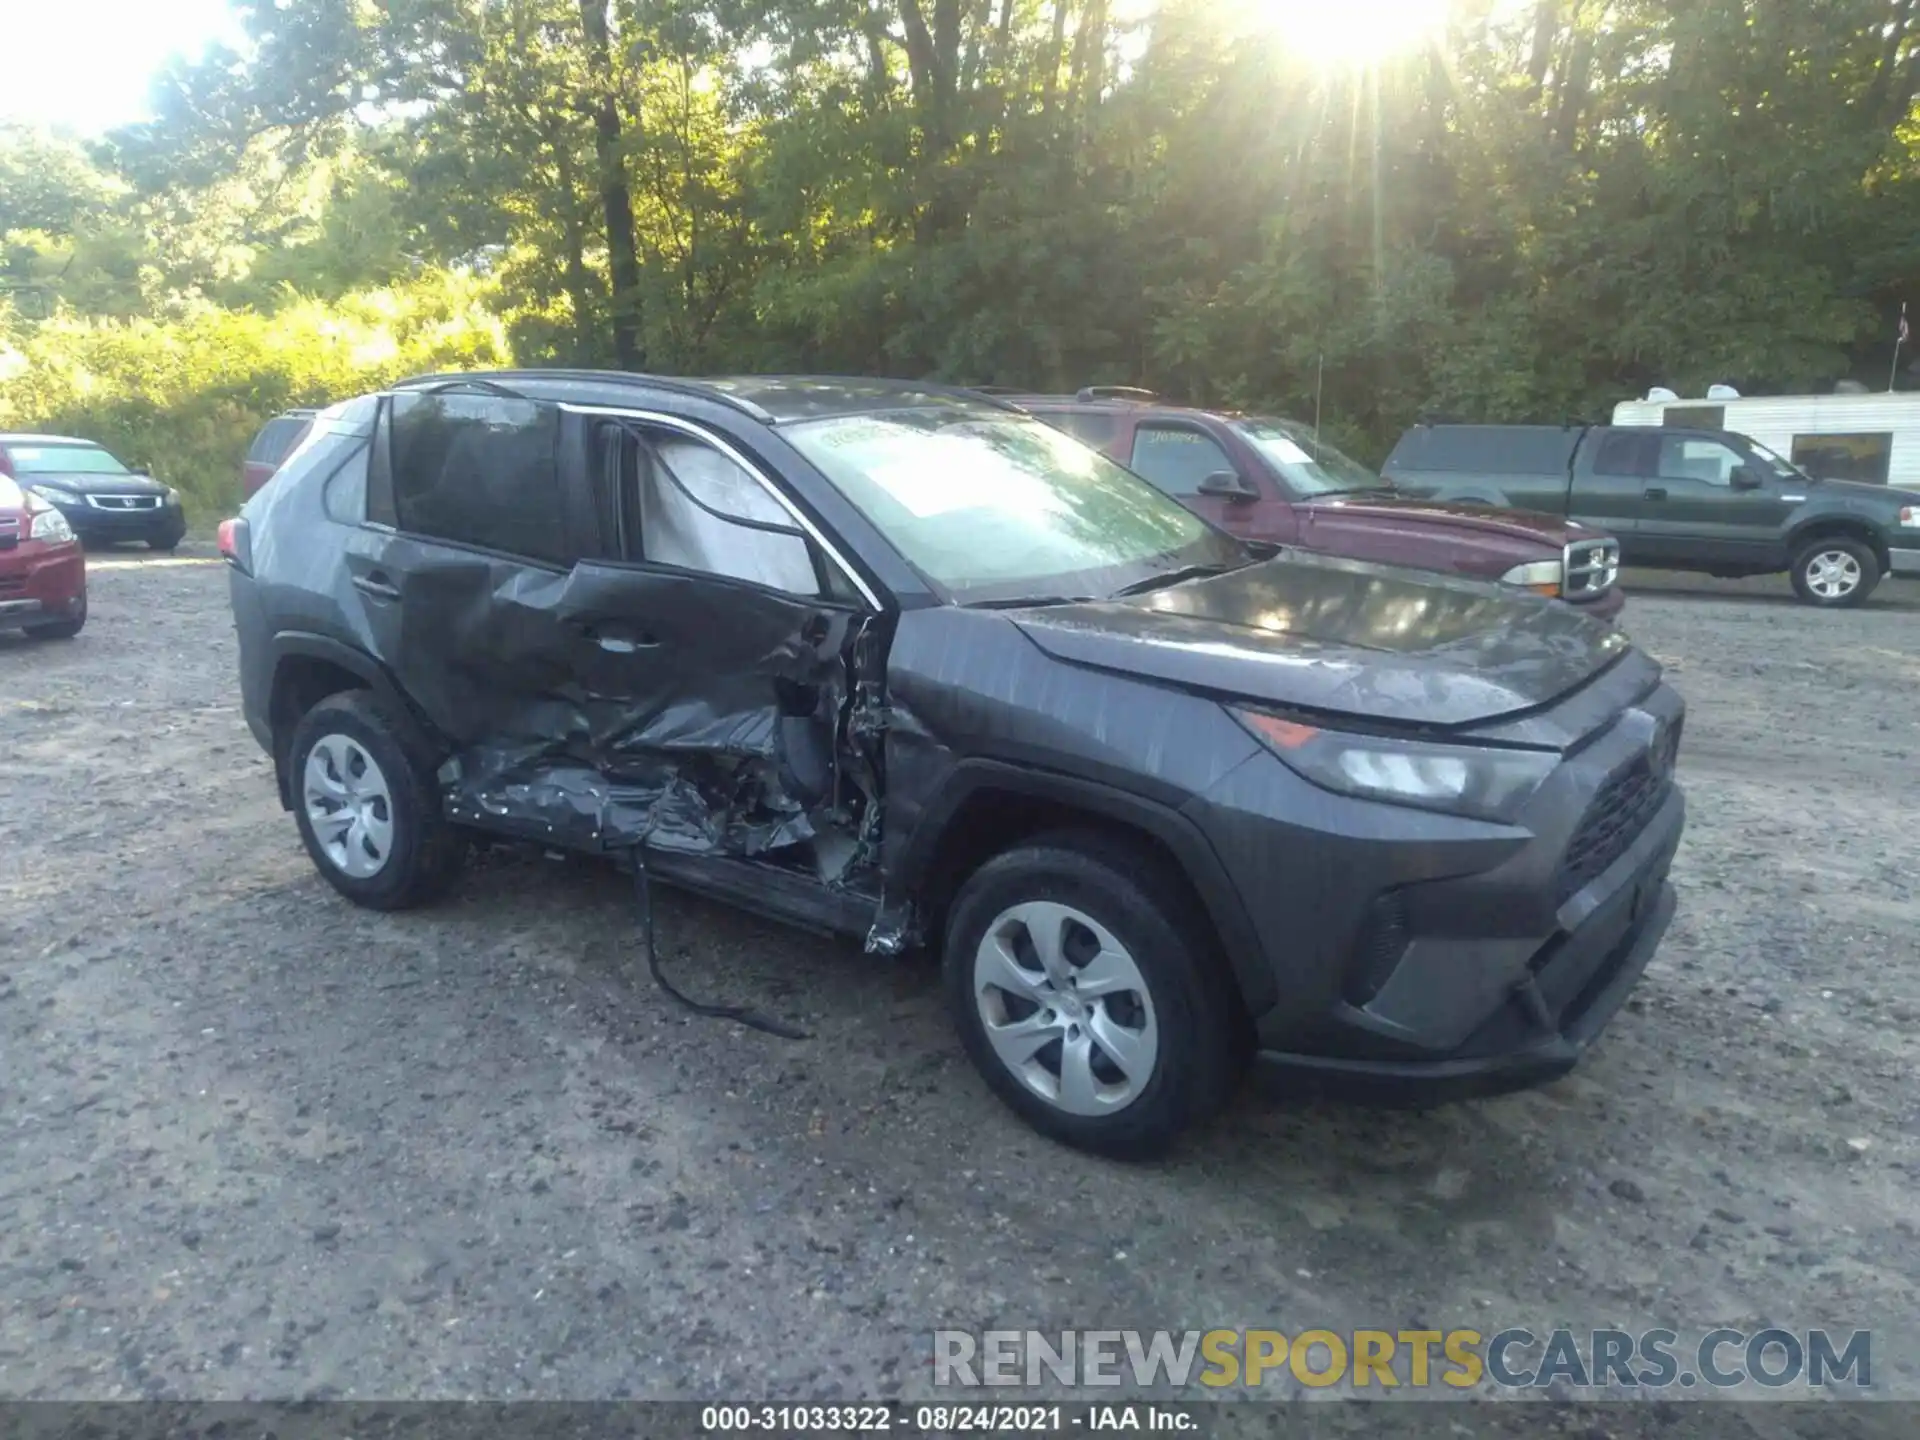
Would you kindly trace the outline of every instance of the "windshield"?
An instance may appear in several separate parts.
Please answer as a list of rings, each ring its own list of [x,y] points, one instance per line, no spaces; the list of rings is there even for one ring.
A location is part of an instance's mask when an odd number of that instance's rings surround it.
[[[54,445],[7,445],[7,455],[17,476],[63,474],[94,474],[121,475],[129,473],[124,465],[103,449],[89,445],[58,444]]]
[[[958,602],[1103,596],[1160,572],[1188,566],[1245,564],[1243,548],[1105,456],[1040,421],[1013,415],[914,410],[807,421],[783,428],[785,434],[924,576]]]
[[[1264,416],[1231,422],[1235,430],[1249,441],[1298,497],[1384,488],[1380,476],[1298,425]]]

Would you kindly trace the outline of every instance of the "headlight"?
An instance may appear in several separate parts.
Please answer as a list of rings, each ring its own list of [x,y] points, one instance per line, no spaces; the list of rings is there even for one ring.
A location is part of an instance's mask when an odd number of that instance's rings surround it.
[[[1234,709],[1229,712],[1295,772],[1321,788],[1357,797],[1491,820],[1510,820],[1560,762],[1553,752],[1459,746],[1328,731],[1258,712]]]
[[[1525,588],[1549,597],[1557,597],[1561,594],[1564,578],[1563,560],[1555,559],[1528,563],[1513,567],[1501,577],[1502,583]]]
[[[1911,527],[1920,528],[1920,506],[1907,506],[1901,508],[1899,512],[1899,526],[1904,527]]]
[[[70,542],[75,538],[73,530],[63,514],[59,510],[50,508],[35,513],[32,519],[29,535],[29,540],[56,543]]]
[[[34,492],[50,502],[61,504],[81,504],[80,496],[76,493],[58,486],[42,484],[30,487]]]

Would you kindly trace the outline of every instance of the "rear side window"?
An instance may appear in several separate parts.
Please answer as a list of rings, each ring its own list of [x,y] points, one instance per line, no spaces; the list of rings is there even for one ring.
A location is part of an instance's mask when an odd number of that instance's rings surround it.
[[[1194,496],[1208,477],[1223,472],[1238,473],[1224,448],[1210,436],[1186,426],[1142,425],[1135,430],[1131,468],[1166,494],[1177,497]]]
[[[1556,426],[1518,426],[1437,425],[1415,427],[1404,434],[1386,464],[1390,470],[1445,472],[1469,472],[1482,475],[1558,473],[1568,468],[1580,431]]]
[[[1595,474],[1606,476],[1647,477],[1656,473],[1656,461],[1662,438],[1656,433],[1615,431],[1604,435],[1596,451],[1592,468]]]
[[[1120,428],[1119,417],[1111,413],[1098,411],[1082,412],[1061,411],[1057,412],[1034,412],[1045,422],[1074,436],[1090,446],[1107,451],[1118,435]]]
[[[268,422],[257,435],[246,457],[249,462],[277,465],[286,458],[311,423],[311,417],[295,416],[282,416]]]
[[[398,528],[416,534],[561,565],[572,563],[558,488],[556,453],[559,413],[555,405],[513,397],[456,393],[434,394],[400,393],[391,399],[389,452],[393,502]]]

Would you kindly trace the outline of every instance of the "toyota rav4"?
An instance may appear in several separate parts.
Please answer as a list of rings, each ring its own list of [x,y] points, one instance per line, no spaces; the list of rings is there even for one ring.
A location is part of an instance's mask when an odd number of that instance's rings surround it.
[[[1419,1101],[1508,1089],[1563,1073],[1618,1008],[1667,928],[1684,801],[1673,778],[1684,708],[1652,659],[1569,605],[1497,585],[1249,544],[1213,527],[1094,449],[994,399],[926,384],[794,378],[688,381],[598,372],[529,371],[424,378],[326,410],[277,477],[224,526],[245,712],[318,871],[352,902],[397,909],[443,892],[475,837],[508,837],[615,858],[648,881],[677,885],[897,954],[923,942],[943,955],[947,997],[965,1048],[998,1094],[1045,1133],[1111,1155],[1151,1153],[1221,1104],[1252,1057],[1270,1074]]]

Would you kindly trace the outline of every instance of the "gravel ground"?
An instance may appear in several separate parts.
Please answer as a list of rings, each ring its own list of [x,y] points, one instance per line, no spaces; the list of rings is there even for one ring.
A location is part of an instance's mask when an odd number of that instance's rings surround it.
[[[1682,766],[1693,814],[1676,873],[1683,908],[1637,997],[1574,1076],[1538,1093],[1414,1114],[1241,1100],[1223,1122],[1164,1165],[1122,1168],[1050,1146],[1019,1125],[977,1082],[943,1020],[930,965],[872,959],[699,902],[663,899],[662,938],[681,984],[800,1020],[813,1038],[792,1043],[687,1014],[647,981],[622,880],[593,864],[490,855],[441,909],[391,918],[352,910],[314,875],[238,712],[224,579],[215,561],[111,556],[95,562],[93,619],[71,644],[0,645],[0,1397],[923,1397],[934,1327],[1472,1326],[1873,1327],[1879,1384],[1920,1398],[1915,932],[1920,861],[1920,590],[1889,583],[1866,611],[1827,615],[1788,602],[1778,584],[1659,581],[1630,600],[1626,628],[1665,662],[1692,705]]]

